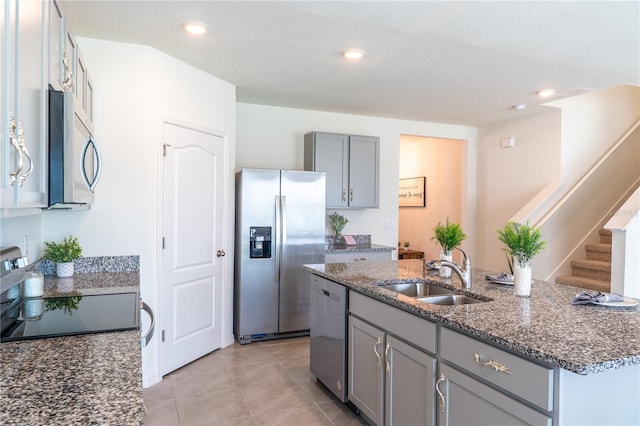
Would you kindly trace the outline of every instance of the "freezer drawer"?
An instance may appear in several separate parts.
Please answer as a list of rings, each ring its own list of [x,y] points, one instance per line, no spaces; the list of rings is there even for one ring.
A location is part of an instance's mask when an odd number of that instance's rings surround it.
[[[347,289],[343,286],[315,275],[311,275],[310,356],[310,370],[314,377],[321,382],[343,402],[347,402],[346,363],[346,347]]]

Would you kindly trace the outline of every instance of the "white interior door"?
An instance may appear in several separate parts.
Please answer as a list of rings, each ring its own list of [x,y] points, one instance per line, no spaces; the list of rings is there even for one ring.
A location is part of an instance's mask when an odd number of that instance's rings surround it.
[[[160,288],[160,374],[164,375],[220,347],[222,328],[222,285],[224,252],[222,195],[224,191],[224,138],[213,134],[164,122],[163,129],[164,152],[162,225],[163,235],[162,269]]]

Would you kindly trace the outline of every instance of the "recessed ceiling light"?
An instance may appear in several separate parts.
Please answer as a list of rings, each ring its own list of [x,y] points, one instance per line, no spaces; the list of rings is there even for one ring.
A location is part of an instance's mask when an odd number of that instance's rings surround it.
[[[342,54],[343,57],[350,60],[358,60],[362,58],[366,52],[362,49],[356,48],[351,48],[343,51]]]
[[[549,97],[553,96],[556,92],[556,89],[552,89],[551,88],[547,89],[542,89],[537,92],[537,95],[541,97]]]
[[[207,29],[206,25],[204,23],[196,21],[189,21],[187,22],[183,22],[182,25],[183,30],[191,34],[198,35],[206,33]]]

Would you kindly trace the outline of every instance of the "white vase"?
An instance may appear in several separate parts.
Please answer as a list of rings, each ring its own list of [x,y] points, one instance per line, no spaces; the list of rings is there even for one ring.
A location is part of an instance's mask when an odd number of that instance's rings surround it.
[[[439,276],[443,278],[447,278],[451,277],[451,268],[445,266],[441,266],[439,270]],[[446,260],[450,262],[452,262],[453,257],[452,255],[452,251],[450,250],[448,251],[440,251],[440,260]]]
[[[531,285],[532,281],[531,279],[532,273],[531,266],[527,263],[523,268],[518,259],[514,259],[514,291],[516,296],[525,297],[529,297],[531,293]]]
[[[72,262],[66,262],[64,263],[56,263],[56,275],[61,278],[64,278],[73,276],[74,272],[74,263]]]

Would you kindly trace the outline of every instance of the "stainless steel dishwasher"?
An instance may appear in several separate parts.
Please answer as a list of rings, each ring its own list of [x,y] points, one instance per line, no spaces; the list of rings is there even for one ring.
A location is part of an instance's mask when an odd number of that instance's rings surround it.
[[[346,287],[318,276],[311,274],[310,315],[310,370],[313,376],[323,384],[343,402],[347,402],[347,344],[346,340],[347,332],[347,301],[348,293]]]

